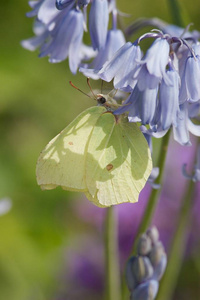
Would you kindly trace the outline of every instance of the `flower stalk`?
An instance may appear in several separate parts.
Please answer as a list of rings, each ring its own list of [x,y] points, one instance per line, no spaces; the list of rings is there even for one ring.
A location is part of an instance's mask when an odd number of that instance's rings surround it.
[[[137,232],[136,239],[135,238],[132,254],[135,254],[137,242],[140,235],[147,230],[151,223],[159,198],[159,193],[160,193],[159,189],[152,189],[152,190],[147,206],[145,210],[144,215],[140,224]],[[164,171],[164,169],[167,153],[170,135],[170,131],[168,131],[164,138],[163,138],[160,150],[158,161],[159,170],[160,170],[159,174],[157,178],[156,183],[161,184]]]
[[[105,262],[106,278],[105,295],[105,299],[108,300],[121,300],[121,293],[120,286],[121,288],[120,275],[119,257],[118,250],[118,238],[117,227],[118,229],[117,222],[117,217],[114,210],[114,207],[108,207],[106,212],[105,229]]]
[[[168,262],[166,270],[160,285],[160,288],[158,293],[157,300],[166,300],[171,299],[176,286],[178,276],[180,271],[184,253],[185,247],[185,237],[186,227],[190,218],[191,207],[192,203],[191,199],[192,199],[194,188],[194,182],[191,180],[188,187],[181,209],[177,224],[175,233],[172,241],[171,248],[170,252],[168,256]]]

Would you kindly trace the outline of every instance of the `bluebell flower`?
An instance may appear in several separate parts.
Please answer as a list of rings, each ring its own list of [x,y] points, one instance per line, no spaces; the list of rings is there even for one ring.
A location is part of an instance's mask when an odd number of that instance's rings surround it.
[[[173,130],[174,138],[178,143],[185,146],[187,145],[187,146],[191,145],[189,133],[188,122],[189,118],[188,114],[187,103],[186,103],[179,106],[179,112],[177,120],[177,125],[175,126],[173,126]],[[157,127],[155,130],[155,127],[147,129],[145,126],[141,126],[141,131],[145,134],[147,134],[153,137],[157,138],[161,138],[167,133],[169,129],[165,129],[164,131],[161,127]],[[196,125],[192,124],[195,126],[198,126]],[[200,135],[200,130],[199,133]]]
[[[41,0],[37,1],[29,1],[29,5],[32,9],[30,12],[26,13],[27,18],[28,17],[32,17],[37,16],[39,9],[44,0]]]
[[[196,182],[200,181],[200,145],[198,145],[197,153],[197,157],[196,164],[194,168],[193,174],[188,174],[187,169],[187,164],[184,164],[182,170],[183,175],[188,179],[192,180],[192,181]]]
[[[196,103],[192,104],[186,102],[180,105],[179,104],[179,109],[176,126],[172,125],[173,129],[174,139],[180,144],[186,146],[190,146],[191,144],[190,137],[190,133],[191,133],[196,136],[200,136],[200,125],[193,123],[192,119],[196,119],[198,120],[200,109],[200,103]],[[144,126],[141,126],[141,131],[144,133],[156,138],[161,138],[167,133],[168,129],[163,130],[161,127],[157,127],[157,129],[155,132],[152,128],[148,129]]]
[[[153,168],[149,177],[147,181],[151,186],[154,189],[158,189],[160,188],[160,184],[155,183],[156,180],[159,174],[159,168],[157,167],[153,167]],[[153,150],[152,141],[152,136],[150,134],[146,133],[145,134],[145,130],[147,133],[147,130],[145,126],[143,125],[141,126],[140,127],[141,131],[143,132],[144,136],[146,139],[149,146],[149,148],[152,154]]]
[[[83,28],[84,19],[81,11],[75,9],[67,11],[63,18],[57,22],[54,28],[50,33],[50,39],[47,43],[42,46],[41,50],[40,57],[49,56],[49,61],[53,63],[61,61],[69,57],[69,63],[70,69],[72,73],[76,73],[76,71],[81,60],[80,53],[80,48],[82,43],[83,33],[84,29]]]
[[[165,37],[158,37],[147,51],[145,57],[139,62],[143,65],[142,66],[137,76],[138,83],[138,87],[141,91],[147,88],[151,89],[155,89],[161,81],[163,78],[166,82],[166,84],[170,84],[170,82],[166,74],[166,67],[169,61],[169,57],[170,47],[168,41]]]
[[[69,6],[71,3],[75,3],[75,0],[56,0],[55,4],[57,9],[60,10],[62,10]]]
[[[108,61],[104,64],[100,70],[96,70],[96,71],[98,75],[101,79],[109,82],[114,78],[113,84],[116,89],[121,89],[127,91],[131,91],[134,87],[136,84],[136,80],[134,77],[135,74],[138,69],[139,65],[138,61],[141,59],[141,51],[139,46],[131,43],[132,42],[128,42],[118,50],[113,57],[113,58]]]
[[[161,29],[163,32],[169,34],[170,36],[177,37],[184,39],[198,40],[200,37],[200,35],[198,31],[197,30],[189,31],[190,26],[191,24],[185,28],[183,28],[179,26],[172,24],[168,24],[164,26]]]
[[[71,9],[71,6],[62,11],[57,10],[54,4],[54,10],[52,7],[52,0],[49,6],[50,0],[45,0],[41,5],[38,11],[38,19],[40,19],[40,25],[42,29],[38,34],[36,32],[36,37],[26,40],[22,41],[22,45],[26,48],[30,50],[35,50],[35,48],[40,47],[40,57],[49,56],[49,61],[52,63],[56,63],[66,59],[69,56],[69,63],[70,69],[72,73],[76,73],[78,67],[82,59],[86,57],[84,53],[85,49],[83,45],[82,41],[84,29],[84,18],[83,13],[79,10],[75,9]],[[45,11],[44,8],[46,7],[50,8]],[[44,3],[46,5],[43,7]]]
[[[169,77],[169,81],[173,84],[166,84],[164,79],[162,79],[159,90],[159,102],[158,115],[159,113],[158,119],[159,117],[158,126],[161,127],[163,131],[164,130],[169,129],[173,124],[173,126],[177,126],[177,122],[179,111],[179,94],[180,78],[178,72],[170,68],[165,74]]]
[[[196,136],[200,136],[200,125],[198,125],[192,122],[192,119],[195,119],[199,117],[199,109],[197,109],[200,105],[190,104],[188,102],[184,102],[186,103],[180,105],[180,111],[178,121],[177,127],[173,127],[174,135],[175,140],[181,144],[182,145],[191,145],[189,132]],[[191,108],[195,105],[195,109]]]
[[[184,95],[182,95],[182,102],[187,100],[190,102],[196,102],[200,100],[200,83],[199,85],[200,79],[200,52],[199,47],[200,49],[200,45],[198,42],[198,44],[194,46],[194,54],[190,54],[187,58],[185,62],[185,67],[183,75],[181,79],[182,81],[182,89],[184,89]],[[195,54],[198,53],[199,53],[199,54]]]
[[[155,183],[155,181],[157,178],[159,174],[159,169],[158,167],[154,167],[152,170],[150,175],[147,181],[148,181],[148,182],[151,186],[153,189],[158,189],[160,188],[160,184]]]
[[[121,30],[116,29],[112,29],[108,31],[105,47],[100,50],[97,55],[92,62],[93,63],[87,64],[83,64],[79,71],[83,73],[85,76],[90,77],[94,79],[99,79],[99,75],[93,70],[97,70],[102,67],[102,65],[106,62],[104,61],[110,60],[118,49],[125,44],[125,39],[123,34]]]
[[[34,25],[33,30],[35,34],[35,36],[31,38],[21,41],[21,45],[25,48],[31,51],[34,51],[44,43],[49,36],[49,32],[45,25],[41,22],[40,21],[36,21]]]
[[[92,43],[94,50],[98,49],[99,50],[104,47],[106,42],[107,32],[109,17],[108,4],[107,0],[93,0],[92,2],[90,11],[89,16],[89,29],[92,42]]]
[[[116,114],[121,114],[125,112],[125,111],[129,111],[129,115],[128,117],[130,122],[141,122],[143,125],[150,124],[153,122],[156,109],[157,105],[157,94],[158,90],[157,88],[153,89],[148,88],[142,91],[139,90],[138,85],[136,85],[134,89],[130,95],[123,104],[124,105],[120,107],[113,113]]]
[[[43,24],[47,25],[51,24],[54,19],[55,18],[61,13],[56,9],[55,2],[56,1],[48,0],[44,0],[39,2],[41,3],[41,4],[38,10],[37,15],[37,19],[43,23]]]

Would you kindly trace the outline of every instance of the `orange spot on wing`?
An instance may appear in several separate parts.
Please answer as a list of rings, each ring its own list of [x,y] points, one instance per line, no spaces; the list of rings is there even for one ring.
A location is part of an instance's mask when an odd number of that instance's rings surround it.
[[[72,145],[73,145],[73,142],[70,142],[67,144]]]
[[[106,167],[106,168],[109,172],[112,168],[113,170],[113,165],[112,164],[108,164]]]

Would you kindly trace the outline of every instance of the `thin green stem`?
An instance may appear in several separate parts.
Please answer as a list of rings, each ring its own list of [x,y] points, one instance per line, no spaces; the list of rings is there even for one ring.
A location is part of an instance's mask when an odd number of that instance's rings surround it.
[[[138,229],[136,237],[134,242],[133,249],[131,255],[135,255],[136,253],[137,242],[139,238],[139,236],[147,230],[150,225],[157,205],[159,198],[159,193],[160,193],[159,189],[152,189],[152,191],[142,219]],[[159,175],[157,178],[156,183],[157,183],[161,184],[163,175],[167,152],[169,141],[170,135],[170,131],[168,131],[168,132],[164,137],[161,144],[159,156],[158,161],[159,171]],[[126,284],[125,278],[123,276],[122,289],[122,299],[124,300],[128,299],[128,290]]]
[[[150,225],[155,212],[155,211],[159,198],[160,189],[153,189],[152,191],[141,222],[139,226],[133,248],[132,254],[134,255],[136,250],[136,247],[139,236],[147,230]],[[158,161],[159,172],[159,176],[157,178],[156,183],[157,183],[161,184],[164,171],[164,169],[166,158],[168,146],[170,135],[170,131],[168,131],[168,132],[164,137],[161,146]]]
[[[181,6],[178,0],[168,0],[169,5],[170,9],[171,16],[173,23],[179,26],[184,27],[184,23],[181,12]]]
[[[105,254],[106,276],[106,300],[120,300],[121,298],[121,294],[120,285],[121,287],[120,276],[119,256],[118,249],[118,243],[117,222],[116,215],[114,211],[114,207],[108,207],[107,210],[105,224]]]
[[[191,210],[190,209],[192,202],[191,200],[194,186],[194,182],[192,180],[190,183],[183,202],[180,213],[177,223],[176,231],[174,235],[172,243],[170,252],[168,258],[168,262],[166,270],[164,275],[161,281],[159,290],[156,300],[166,300],[171,299],[176,286],[177,280],[180,270],[183,258],[185,247],[185,230],[188,223],[189,218]]]

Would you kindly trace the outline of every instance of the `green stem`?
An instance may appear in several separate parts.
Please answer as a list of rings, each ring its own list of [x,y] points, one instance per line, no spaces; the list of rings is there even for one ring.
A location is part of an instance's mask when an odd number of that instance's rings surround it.
[[[106,276],[106,300],[119,300],[121,299],[121,295],[120,284],[121,286],[120,277],[120,270],[119,261],[118,244],[117,223],[116,216],[114,211],[114,207],[108,207],[107,210],[105,224],[105,254]]]
[[[171,299],[176,286],[177,280],[180,270],[184,252],[185,248],[185,230],[188,223],[189,218],[190,214],[190,208],[192,204],[192,196],[194,184],[193,180],[190,183],[183,202],[180,213],[177,223],[176,231],[174,235],[172,243],[170,252],[168,256],[168,261],[166,270],[164,275],[161,281],[159,290],[156,300],[166,300]]]
[[[168,0],[169,5],[171,14],[171,16],[173,23],[179,26],[184,27],[184,23],[181,11],[182,11],[181,6],[178,0]]]
[[[160,193],[159,189],[153,189],[152,191],[142,219],[138,229],[136,237],[134,242],[133,249],[131,255],[135,255],[136,252],[137,242],[141,234],[145,232],[148,228],[150,225],[157,205],[159,198],[159,193]],[[159,172],[159,176],[157,178],[156,183],[157,183],[161,184],[163,175],[167,152],[169,142],[170,134],[170,129],[164,137],[163,136],[162,143],[160,149],[158,161]],[[128,299],[128,289],[126,285],[125,276],[123,276],[122,289],[122,299],[124,300]]]
[[[141,222],[138,229],[136,237],[134,243],[133,252],[132,250],[132,255],[134,255],[136,251],[137,242],[140,235],[146,231],[150,225],[155,212],[155,211],[159,198],[160,189],[153,189],[152,191]],[[156,183],[157,183],[161,184],[164,171],[164,169],[166,158],[168,146],[170,135],[170,131],[168,131],[168,132],[164,137],[162,141],[158,161],[159,172],[159,176],[157,178]]]

